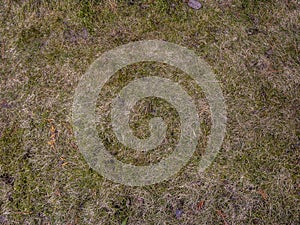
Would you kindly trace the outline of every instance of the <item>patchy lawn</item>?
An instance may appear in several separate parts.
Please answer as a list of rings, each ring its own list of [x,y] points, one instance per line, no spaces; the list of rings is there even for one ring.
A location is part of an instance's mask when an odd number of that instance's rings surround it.
[[[0,14],[1,18],[0,110],[0,224],[213,224],[299,224],[300,152],[299,126],[300,96],[300,3],[296,0],[202,0],[203,7],[199,10],[194,10],[181,0],[130,0],[122,1],[80,0],[56,1],[26,0],[1,0]],[[159,75],[179,82],[195,99],[201,121],[202,136],[195,154],[179,174],[162,183],[143,187],[131,187],[111,182],[90,169],[77,147],[72,130],[71,114],[73,95],[80,78],[96,58],[107,50],[133,41],[153,39],[169,41],[191,49],[211,66],[221,84],[226,101],[228,113],[227,135],[219,154],[213,164],[203,174],[198,174],[197,166],[204,150],[207,137],[210,131],[210,115],[204,94],[187,75],[167,65],[156,63],[140,63],[121,69],[106,85],[100,94],[97,108],[99,136],[103,138],[109,151],[124,162],[145,165],[156,162],[168,155],[178,139],[178,116],[170,104],[156,98],[147,98],[134,108],[131,126],[138,137],[149,136],[148,118],[152,111],[166,119],[169,129],[167,135],[169,141],[151,153],[139,155],[118,143],[109,124],[110,102],[122,87],[135,78],[145,76]]]

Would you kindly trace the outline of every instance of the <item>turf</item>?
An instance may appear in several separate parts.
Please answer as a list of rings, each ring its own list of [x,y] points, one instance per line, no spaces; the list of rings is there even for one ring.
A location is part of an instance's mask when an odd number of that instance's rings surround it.
[[[158,0],[139,0],[116,1],[86,0],[50,1],[32,0],[18,1],[0,0],[0,16],[1,20],[0,105],[0,224],[299,224],[299,197],[300,179],[299,175],[300,151],[299,125],[300,97],[299,77],[300,69],[300,3],[296,0],[227,0],[201,1],[204,7],[199,10],[190,9],[184,1]],[[157,162],[171,152],[178,139],[178,116],[170,104],[157,98],[148,98],[142,101],[133,109],[131,126],[138,137],[144,138],[149,136],[148,121],[152,116],[160,116],[168,122],[167,142],[151,153],[139,154],[123,146],[116,140],[109,123],[110,102],[122,87],[137,77],[159,75],[179,82],[194,98],[198,109],[203,135],[199,141],[196,152],[189,162],[179,173],[163,183],[142,187],[131,187],[111,182],[90,169],[77,147],[72,128],[71,111],[74,92],[80,78],[94,60],[107,50],[133,41],[154,39],[169,41],[186,47],[192,50],[210,65],[220,82],[226,101],[228,114],[227,133],[221,150],[215,161],[204,173],[198,174],[197,166],[205,147],[211,124],[208,104],[202,91],[187,75],[167,65],[158,63],[140,63],[121,69],[106,85],[100,94],[97,109],[99,134],[110,152],[123,162],[144,165]]]

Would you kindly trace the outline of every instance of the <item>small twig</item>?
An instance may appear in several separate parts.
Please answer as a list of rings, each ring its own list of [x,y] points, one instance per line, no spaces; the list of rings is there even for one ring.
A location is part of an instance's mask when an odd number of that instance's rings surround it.
[[[32,214],[32,212],[13,212],[10,214],[24,215]]]

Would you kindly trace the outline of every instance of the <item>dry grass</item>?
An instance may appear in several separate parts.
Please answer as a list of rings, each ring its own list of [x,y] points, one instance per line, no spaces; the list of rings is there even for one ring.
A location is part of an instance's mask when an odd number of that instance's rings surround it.
[[[242,224],[299,224],[299,155],[300,67],[300,3],[296,0],[260,1],[256,0],[202,1],[203,9],[194,11],[181,1],[160,0],[120,1],[104,1],[98,0],[42,1],[38,0],[16,1],[1,0],[0,17],[1,44],[0,111],[0,224],[122,224]],[[210,64],[221,83],[228,108],[228,123],[226,140],[216,160],[206,172],[198,175],[197,168],[210,126],[209,115],[204,95],[187,76],[163,64],[139,64],[123,69],[114,77],[99,96],[99,136],[106,138],[109,150],[125,162],[145,164],[156,161],[168,154],[178,137],[176,112],[165,102],[155,99],[147,99],[135,107],[131,125],[135,130],[137,136],[147,136],[147,119],[155,113],[166,118],[170,125],[166,147],[155,150],[151,155],[138,155],[116,142],[109,126],[109,103],[118,90],[135,77],[159,74],[180,82],[195,98],[201,117],[201,128],[204,135],[199,142],[197,152],[181,173],[162,183],[145,187],[129,187],[108,181],[89,168],[76,146],[71,125],[71,108],[74,91],[79,79],[91,63],[102,53],[117,46],[135,40],[160,39],[176,43],[192,49]]]

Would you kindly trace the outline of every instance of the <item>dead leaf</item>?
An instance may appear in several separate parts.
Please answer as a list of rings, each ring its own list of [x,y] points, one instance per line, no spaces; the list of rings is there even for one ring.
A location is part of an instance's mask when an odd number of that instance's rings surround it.
[[[53,139],[55,138],[56,134],[56,130],[54,126],[52,125],[50,129],[50,138]]]
[[[68,162],[64,162],[62,165],[63,168],[65,166],[68,165]]]
[[[52,146],[50,147],[53,148],[54,148],[55,142],[56,141],[51,140],[49,142],[48,140],[48,145]]]
[[[205,201],[203,200],[201,200],[197,205],[198,210],[202,209],[204,205]]]
[[[46,143],[48,143],[49,146],[50,144],[51,149],[55,150],[56,139],[57,135],[57,130],[53,124],[52,124],[50,128],[50,140]],[[51,119],[50,121],[52,122]]]
[[[259,189],[258,192],[262,197],[264,200],[267,200],[268,197],[265,191],[261,189]]]

